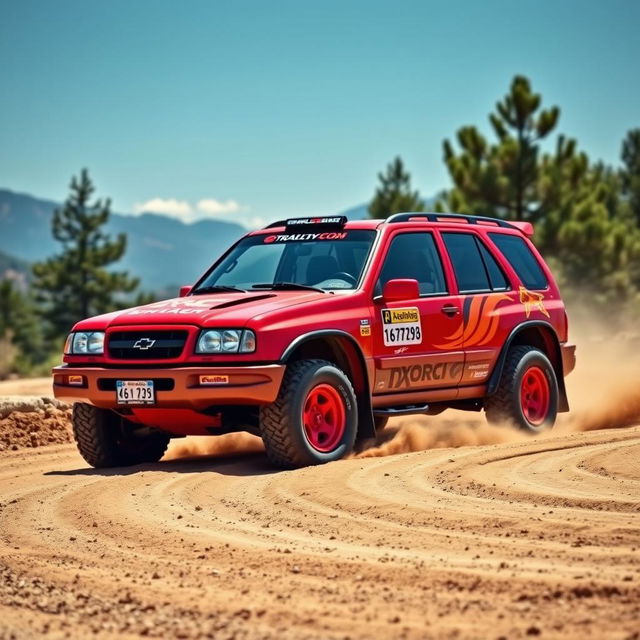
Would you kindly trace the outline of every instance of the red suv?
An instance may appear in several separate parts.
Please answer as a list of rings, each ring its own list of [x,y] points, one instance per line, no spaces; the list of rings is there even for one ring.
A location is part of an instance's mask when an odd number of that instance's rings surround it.
[[[482,217],[427,213],[405,213],[384,220],[348,221],[343,217],[304,218],[278,222],[246,235],[221,256],[193,287],[183,287],[178,298],[90,318],[76,324],[65,345],[64,365],[53,369],[55,397],[74,402],[73,430],[81,455],[92,466],[103,467],[158,461],[172,438],[246,431],[262,436],[269,459],[286,468],[333,461],[349,454],[357,440],[370,437],[392,416],[438,413],[449,407],[485,412],[490,422],[511,423],[533,432],[552,426],[558,411],[569,410],[563,378],[575,367],[575,346],[568,344],[567,313],[552,275],[532,243],[532,225]]]

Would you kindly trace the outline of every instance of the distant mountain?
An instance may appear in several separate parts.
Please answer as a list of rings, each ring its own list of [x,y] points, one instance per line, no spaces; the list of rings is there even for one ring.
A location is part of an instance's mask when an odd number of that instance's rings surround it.
[[[126,233],[129,239],[124,258],[113,268],[126,270],[140,278],[144,290],[169,292],[181,284],[193,283],[217,257],[247,231],[243,226],[232,222],[205,220],[187,224],[165,215],[150,213],[134,216],[112,213],[107,229],[110,234]],[[61,251],[60,246],[53,238],[51,232],[51,216],[58,203],[0,188],[0,279],[5,274],[24,287],[30,276],[30,263],[42,260]],[[352,220],[368,218],[368,202],[345,210],[341,214]],[[428,209],[432,207],[436,197],[426,200]]]
[[[340,213],[339,215],[344,215],[350,220],[360,220],[365,219],[369,217],[368,208],[368,202],[360,205],[350,208]]]
[[[107,227],[109,234],[126,233],[128,237],[127,250],[123,259],[116,265],[116,269],[124,269],[141,278],[143,289],[155,290],[172,285],[192,283],[233,242],[246,232],[246,228],[231,222],[208,220],[187,224],[167,216],[149,213],[138,216],[127,216],[113,213]],[[0,189],[0,251],[20,260],[32,262],[41,260],[60,251],[60,245],[52,238],[50,223],[52,214],[58,203]]]
[[[360,220],[369,218],[369,213],[368,209],[369,203],[365,203],[360,205],[350,208],[340,213],[339,215],[344,215],[350,220]],[[433,211],[436,203],[440,196],[436,195],[436,196],[431,197],[424,200],[426,211]]]

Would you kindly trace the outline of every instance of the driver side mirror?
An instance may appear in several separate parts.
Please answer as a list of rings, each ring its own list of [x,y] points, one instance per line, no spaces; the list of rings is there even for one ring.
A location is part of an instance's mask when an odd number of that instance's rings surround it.
[[[383,286],[383,298],[385,302],[391,302],[415,299],[420,297],[419,285],[417,280],[413,279],[391,279]]]
[[[186,286],[181,286],[179,292],[179,297],[184,297],[188,295],[191,291],[193,287],[190,285],[184,285]]]

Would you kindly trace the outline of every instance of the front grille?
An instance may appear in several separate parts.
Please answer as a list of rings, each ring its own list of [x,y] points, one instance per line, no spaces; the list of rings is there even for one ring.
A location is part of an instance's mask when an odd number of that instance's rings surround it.
[[[154,384],[154,391],[172,391],[175,386],[175,380],[168,378],[144,378],[153,380]],[[116,391],[116,378],[99,378],[97,382],[98,389],[101,391]],[[135,378],[126,378],[130,380]]]
[[[109,355],[115,359],[138,360],[152,360],[177,358],[181,355],[189,332],[182,330],[161,330],[159,331],[117,331],[109,334],[107,347]]]

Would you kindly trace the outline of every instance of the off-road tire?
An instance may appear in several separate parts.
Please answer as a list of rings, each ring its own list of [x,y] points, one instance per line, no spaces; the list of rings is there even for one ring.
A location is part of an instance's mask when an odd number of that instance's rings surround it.
[[[544,353],[532,346],[518,345],[509,349],[500,380],[495,393],[487,398],[484,405],[487,419],[491,424],[502,424],[507,423],[526,431],[536,433],[553,426],[557,417],[559,397],[557,378],[552,364]],[[548,384],[549,400],[546,416],[540,424],[532,424],[527,418],[523,410],[521,398],[521,386],[523,377],[530,368],[536,368],[542,371]]]
[[[86,462],[96,468],[118,467],[159,461],[165,452],[169,442],[169,435],[159,432],[154,432],[141,435],[135,434],[136,426],[122,418],[114,412],[82,403],[76,403],[73,408],[72,421],[73,433],[79,452]]]
[[[271,404],[260,408],[260,430],[268,458],[274,464],[282,468],[293,468],[324,463],[342,458],[352,451],[357,433],[357,404],[355,394],[348,376],[331,362],[317,359],[294,361],[287,367],[277,399]],[[345,427],[341,439],[331,452],[320,452],[310,444],[305,433],[302,416],[305,401],[310,391],[318,384],[327,384],[333,386],[338,392],[343,400],[345,412]]]

